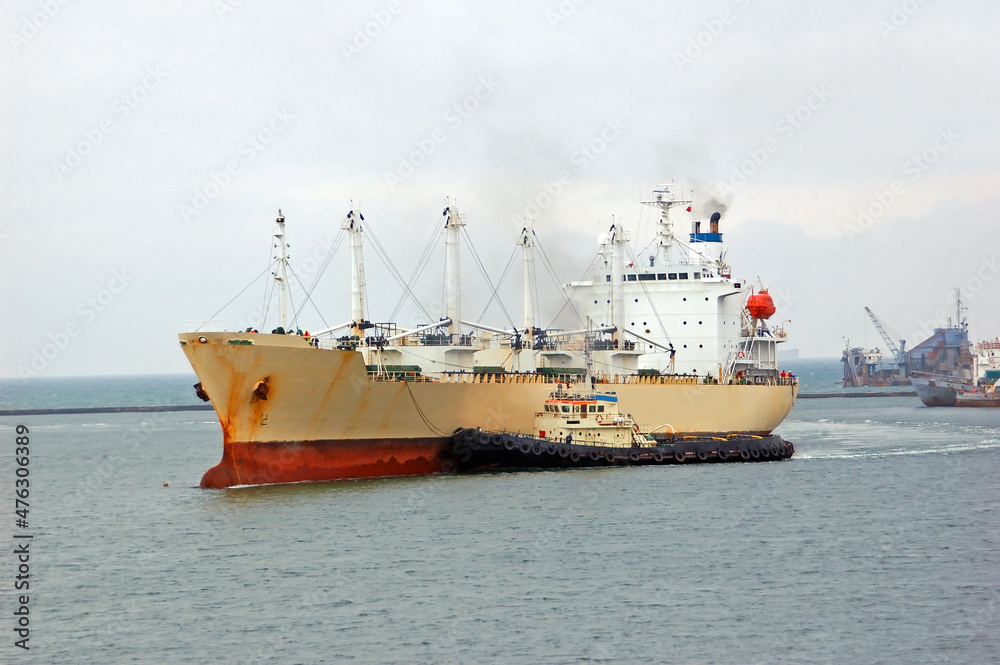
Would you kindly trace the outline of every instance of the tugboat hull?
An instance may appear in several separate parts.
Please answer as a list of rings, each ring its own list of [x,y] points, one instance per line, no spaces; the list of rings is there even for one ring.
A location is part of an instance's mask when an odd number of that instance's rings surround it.
[[[708,463],[777,461],[790,458],[795,453],[793,444],[776,435],[760,437],[755,436],[687,438],[676,441],[663,440],[657,446],[623,447],[599,446],[556,442],[522,435],[491,432],[472,428],[459,430],[453,437],[456,470],[471,471],[513,469],[540,469]]]

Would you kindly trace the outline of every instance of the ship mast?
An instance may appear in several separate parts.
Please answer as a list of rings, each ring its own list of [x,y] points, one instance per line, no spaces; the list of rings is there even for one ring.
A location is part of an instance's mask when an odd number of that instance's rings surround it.
[[[288,261],[287,250],[288,246],[285,240],[285,219],[280,209],[276,221],[276,228],[274,233],[275,241],[274,246],[279,249],[279,254],[273,258],[278,260],[277,269],[274,273],[274,278],[279,286],[279,324],[282,330],[287,332],[287,269]]]
[[[956,327],[963,330],[968,328],[967,321],[963,320],[962,315],[963,310],[967,310],[967,307],[963,306],[961,296],[961,287],[956,288]]]
[[[534,259],[534,250],[535,244],[533,226],[533,220],[526,220],[518,242],[523,250],[523,322],[525,329],[525,337],[533,347],[535,324],[535,311],[536,307],[535,300],[536,289]]]
[[[450,320],[448,327],[448,331],[451,337],[452,344],[459,344],[461,333],[461,285],[460,262],[460,233],[465,224],[456,208],[450,199],[446,199],[447,205],[443,213],[446,218],[445,226],[446,234],[446,296],[447,316]]]
[[[363,215],[360,211],[360,204],[356,207],[352,200],[351,210],[343,221],[342,228],[350,234],[351,258],[351,335],[360,338],[364,337],[365,309],[365,296],[366,288],[363,257]]]
[[[624,246],[627,241],[626,233],[621,227],[621,222],[613,217],[613,223],[609,231],[612,252],[611,279],[612,291],[610,324],[615,327],[612,337],[617,348],[624,348],[624,262]]]
[[[669,216],[670,209],[684,205],[689,206],[693,201],[675,199],[668,185],[663,185],[654,190],[654,200],[641,203],[661,209],[661,216],[658,224],[657,243],[662,252],[662,258],[664,265],[669,264],[671,259],[671,250],[675,240],[675,235],[673,229],[673,223]]]

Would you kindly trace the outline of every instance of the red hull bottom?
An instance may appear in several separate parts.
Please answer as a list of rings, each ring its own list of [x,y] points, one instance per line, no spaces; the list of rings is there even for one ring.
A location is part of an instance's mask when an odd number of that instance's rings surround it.
[[[239,442],[225,443],[222,462],[205,472],[200,485],[207,488],[222,488],[240,485],[252,485],[334,480],[339,479],[429,474],[454,471],[456,465],[448,459],[452,444],[449,438],[426,438],[422,439],[336,440],[298,442]]]

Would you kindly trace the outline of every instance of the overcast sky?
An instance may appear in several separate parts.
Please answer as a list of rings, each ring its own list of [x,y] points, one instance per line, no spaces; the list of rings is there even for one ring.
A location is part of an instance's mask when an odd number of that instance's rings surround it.
[[[641,248],[651,236],[651,216],[638,202],[656,183],[674,181],[693,190],[699,217],[720,209],[735,277],[762,281],[777,295],[778,313],[803,357],[839,356],[844,340],[882,346],[863,313],[867,305],[912,345],[954,310],[952,290],[964,286],[973,339],[1000,335],[1000,112],[1000,5],[984,1],[730,1],[645,3],[578,0],[491,3],[406,0],[347,2],[195,0],[151,4],[73,0],[8,0],[2,6],[2,170],[0,375],[62,375],[189,372],[175,336],[192,321],[211,317],[268,266],[272,223],[280,207],[286,218],[294,268],[310,283],[354,198],[400,273],[409,276],[440,219],[445,196],[456,197],[482,261],[496,281],[514,252],[515,219],[529,212],[548,255],[564,281],[582,277],[601,231],[619,214]],[[328,323],[348,320],[347,252],[338,251],[313,298]],[[395,308],[401,290],[368,246],[369,318],[384,321]],[[260,280],[219,317],[232,329],[251,320],[265,293]],[[486,304],[486,285],[466,252],[465,316],[475,318]],[[444,251],[438,248],[417,289],[437,315]],[[504,283],[505,305],[515,318],[520,311],[520,272],[515,268]],[[540,269],[544,324],[560,301]],[[409,303],[398,314],[403,325],[426,318]],[[302,328],[323,327],[314,308],[302,312]],[[503,326],[507,318],[494,306],[483,318]]]

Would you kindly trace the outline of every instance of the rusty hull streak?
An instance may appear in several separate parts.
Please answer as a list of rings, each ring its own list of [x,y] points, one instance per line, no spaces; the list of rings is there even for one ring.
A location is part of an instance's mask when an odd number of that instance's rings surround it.
[[[342,380],[342,375],[348,370],[349,362],[345,360],[341,362],[324,395],[320,402],[321,405],[326,406],[330,403],[333,391],[338,387],[338,383]],[[323,420],[325,423],[327,412],[322,408],[317,411],[311,422],[317,432],[321,430],[319,417],[323,416]],[[363,391],[358,391],[359,397],[369,394],[371,390],[371,380],[365,372],[365,376],[366,382]],[[346,427],[350,427],[352,423],[348,422]]]

